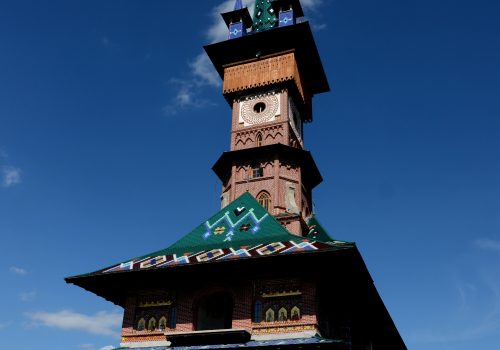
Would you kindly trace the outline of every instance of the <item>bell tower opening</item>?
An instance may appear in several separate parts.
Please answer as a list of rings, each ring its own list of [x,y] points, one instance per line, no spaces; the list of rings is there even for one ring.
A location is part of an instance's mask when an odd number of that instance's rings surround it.
[[[195,315],[196,315],[196,320],[195,327],[197,331],[223,329],[230,329],[232,326],[232,318],[233,304],[231,295],[227,292],[216,292],[203,297],[198,303]]]

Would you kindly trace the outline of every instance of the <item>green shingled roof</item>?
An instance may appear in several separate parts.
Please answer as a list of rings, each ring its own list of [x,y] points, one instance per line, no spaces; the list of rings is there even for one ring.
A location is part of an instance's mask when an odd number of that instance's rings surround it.
[[[276,14],[275,14],[270,0],[255,0],[255,8],[253,18],[253,23],[252,30],[257,32],[269,29],[275,27],[278,21]]]
[[[87,274],[73,277],[77,278],[91,275],[170,267],[178,265],[214,262],[221,260],[253,258],[270,255],[345,249],[352,248],[355,244],[333,240],[314,217],[309,220],[311,229],[307,237],[301,237],[290,233],[271,215],[264,209],[250,193],[246,192],[234,201],[171,245],[166,248]]]
[[[241,196],[200,225],[170,246],[155,253],[148,254],[147,256],[177,254],[177,255],[204,250],[230,248],[237,248],[245,246],[254,246],[265,243],[287,241],[292,240],[301,241],[302,238],[291,234],[271,215],[264,209],[250,193],[246,192]]]

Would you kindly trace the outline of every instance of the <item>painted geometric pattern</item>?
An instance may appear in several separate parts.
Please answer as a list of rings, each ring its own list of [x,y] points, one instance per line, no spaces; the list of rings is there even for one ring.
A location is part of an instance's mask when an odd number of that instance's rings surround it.
[[[321,242],[309,241],[286,241],[284,242],[274,242],[261,244],[251,247],[241,247],[238,249],[231,248],[215,249],[178,256],[175,254],[150,257],[140,260],[132,260],[128,262],[119,264],[110,268],[103,270],[102,273],[119,272],[133,270],[142,270],[154,268],[161,268],[175,265],[201,263],[213,261],[226,260],[241,259],[262,256],[302,252],[326,249],[331,249],[331,246]]]
[[[253,18],[253,31],[260,31],[272,28],[276,26],[278,20],[269,0],[256,0]]]
[[[162,250],[94,272],[93,274],[124,272],[134,270],[143,270],[156,269],[180,265],[215,262],[219,261],[251,258],[275,255],[305,252],[312,252],[320,250],[334,250],[352,248],[353,244],[333,240],[324,230],[315,218],[309,220],[310,231],[307,237],[301,238],[291,234],[272,216],[261,206],[251,194],[245,193],[227,206],[170,246]]]
[[[233,222],[229,211],[226,211],[223,216],[212,223],[208,221],[205,222],[206,231],[203,235],[203,239],[207,240],[213,236],[224,235],[224,242],[228,242],[232,241],[235,235],[248,233],[253,234],[257,233],[260,229],[260,223],[270,215],[266,212],[262,217],[258,218],[254,213],[254,208],[247,209],[244,207],[237,207],[233,212],[236,216],[237,220]]]

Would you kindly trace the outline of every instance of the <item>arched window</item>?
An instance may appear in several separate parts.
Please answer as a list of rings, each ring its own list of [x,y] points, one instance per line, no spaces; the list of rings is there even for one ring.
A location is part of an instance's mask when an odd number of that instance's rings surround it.
[[[278,320],[282,322],[287,320],[287,311],[283,306],[279,311],[278,316]]]
[[[233,307],[232,298],[230,294],[226,292],[218,292],[209,295],[200,300],[197,306],[196,318],[196,331],[205,330],[228,329],[232,328],[232,312]]]
[[[274,309],[273,311],[270,307],[266,312],[266,322],[274,322]]]
[[[143,331],[145,328],[145,320],[146,319],[142,318],[138,321],[137,328],[138,331]]]
[[[260,301],[256,301],[254,307],[254,320],[256,323],[260,323],[261,321],[261,316],[262,302]]]
[[[166,328],[167,321],[166,316],[165,318],[164,316],[160,318],[159,323],[159,329],[162,331],[164,331]]]
[[[259,204],[267,210],[269,211],[271,208],[271,198],[269,194],[267,192],[263,191],[257,197]]]
[[[153,317],[149,319],[148,326],[148,330],[151,331],[155,330],[156,328],[156,319]]]
[[[262,146],[262,140],[263,142],[262,136],[261,132],[260,134],[259,132],[256,137],[256,146],[258,147]]]
[[[294,306],[291,310],[291,320],[299,320],[301,316],[300,313],[300,309],[296,306]]]

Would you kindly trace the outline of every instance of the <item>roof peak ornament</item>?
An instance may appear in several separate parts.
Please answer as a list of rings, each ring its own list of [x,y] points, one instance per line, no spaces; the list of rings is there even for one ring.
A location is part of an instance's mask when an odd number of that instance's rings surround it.
[[[242,0],[236,0],[235,3],[234,8],[235,12],[237,10],[241,10],[243,7]]]
[[[221,14],[228,28],[229,32],[228,39],[232,39],[241,37],[247,34],[247,29],[252,26],[252,20],[249,12],[247,7],[243,7],[241,0],[236,0],[234,10]]]

